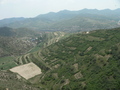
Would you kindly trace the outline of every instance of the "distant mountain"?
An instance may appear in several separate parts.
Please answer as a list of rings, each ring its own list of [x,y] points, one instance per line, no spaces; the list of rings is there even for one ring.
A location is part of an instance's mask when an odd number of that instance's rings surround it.
[[[81,31],[88,30],[101,29],[106,28],[110,28],[119,27],[118,22],[120,19],[120,9],[113,10],[107,9],[103,10],[91,9],[82,9],[84,10],[74,11],[64,10],[56,13],[52,12],[46,14],[38,15],[37,17],[31,18],[25,18],[27,19],[22,18],[17,20],[18,19],[16,19],[12,21],[11,20],[9,21],[8,19],[8,23],[2,23],[6,20],[1,20],[0,22],[0,26],[8,26],[14,28],[21,28],[21,27],[34,29],[35,30],[46,31],[44,30],[51,31],[76,31],[83,30]]]
[[[120,9],[113,10],[107,9],[102,10],[92,9],[81,9],[83,10],[75,11],[63,10],[59,12],[55,13],[53,12],[47,13],[49,14],[38,15],[37,18],[43,18],[56,19],[54,18],[61,19],[68,19],[79,15],[82,16],[87,15],[87,13],[89,17],[89,14],[96,15],[97,15],[101,16],[100,15],[107,16],[111,17],[109,16],[118,16],[120,19],[120,12],[119,14],[120,10]]]
[[[26,19],[22,17],[18,18],[8,18],[1,20],[0,21],[0,27],[3,26],[1,27],[6,26],[8,25],[6,24],[8,24],[21,21]]]

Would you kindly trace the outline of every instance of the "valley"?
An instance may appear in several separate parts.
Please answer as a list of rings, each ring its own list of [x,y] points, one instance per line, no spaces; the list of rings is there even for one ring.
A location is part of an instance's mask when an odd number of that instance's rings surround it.
[[[27,80],[27,82],[32,83],[34,84],[34,88],[43,89],[51,89],[55,90],[59,88],[63,90],[70,89],[78,89],[78,86],[82,90],[90,88],[93,89],[97,89],[101,90],[101,89],[105,90],[108,89],[119,88],[119,54],[120,48],[119,50],[120,45],[119,40],[120,28],[114,28],[116,29],[106,30],[100,30],[90,31],[89,33],[85,32],[73,34],[68,35],[67,37],[63,37],[66,36],[57,32],[51,33],[50,32],[48,36],[55,35],[55,38],[48,39],[51,40],[45,43],[50,43],[45,46],[44,45],[46,44],[41,44],[44,46],[38,49],[38,50],[26,53],[26,54],[19,57],[14,60],[14,63],[16,63],[16,66],[28,64],[32,62],[33,63],[38,66],[41,70],[42,74],[36,76]],[[57,35],[59,34],[62,39],[56,42],[56,35]],[[20,80],[24,79],[22,76]],[[8,72],[6,73],[12,73],[10,72],[6,71]],[[105,80],[107,81],[105,83],[104,79]],[[49,42],[53,41],[53,43]],[[38,46],[40,45],[39,43]],[[109,83],[112,82],[114,83]]]
[[[84,9],[79,11],[72,11],[64,10],[56,13],[52,12],[47,14],[39,15],[34,18],[16,18],[6,19],[0,20],[0,90],[119,90],[120,88],[120,28],[119,23],[120,18],[119,13],[120,9],[112,10],[107,9],[103,10],[88,9]],[[107,14],[103,13],[106,12]]]

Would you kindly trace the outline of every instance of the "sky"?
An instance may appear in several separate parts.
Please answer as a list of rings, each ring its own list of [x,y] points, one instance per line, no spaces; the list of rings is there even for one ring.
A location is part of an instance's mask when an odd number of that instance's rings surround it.
[[[98,10],[105,9],[113,9],[111,10],[115,9],[120,8],[120,0],[0,0],[0,19],[16,17],[34,17],[41,14],[45,14],[49,12],[57,12],[61,10],[73,10],[71,11],[76,10],[74,11],[80,10],[85,8],[90,9],[100,9]]]

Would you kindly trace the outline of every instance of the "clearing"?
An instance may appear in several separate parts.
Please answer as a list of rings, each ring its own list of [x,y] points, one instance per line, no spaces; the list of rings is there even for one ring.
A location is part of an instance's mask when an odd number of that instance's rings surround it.
[[[26,64],[15,67],[9,70],[16,73],[17,73],[21,76],[28,80],[29,79],[33,77],[42,73],[40,68],[32,62],[27,64]]]

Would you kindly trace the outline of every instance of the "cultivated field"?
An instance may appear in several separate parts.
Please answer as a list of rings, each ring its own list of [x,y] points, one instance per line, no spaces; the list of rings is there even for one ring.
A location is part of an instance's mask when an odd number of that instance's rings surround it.
[[[17,73],[21,76],[25,78],[25,79],[29,79],[33,77],[42,73],[40,68],[38,66],[31,62],[31,63],[26,64],[15,67],[9,70],[16,73]]]

